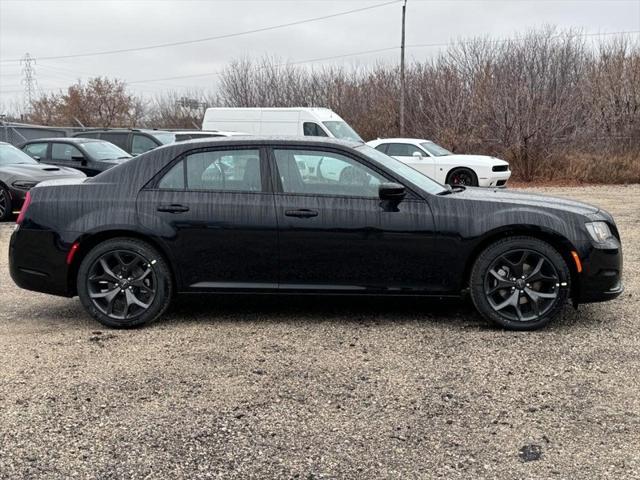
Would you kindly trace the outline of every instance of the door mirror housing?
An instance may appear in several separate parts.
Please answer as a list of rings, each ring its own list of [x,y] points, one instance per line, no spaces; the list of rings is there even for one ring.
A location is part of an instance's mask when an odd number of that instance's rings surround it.
[[[37,161],[40,162],[41,158],[42,157],[35,155],[37,156],[33,156],[32,158]]]
[[[380,184],[379,189],[379,198],[384,201],[388,201],[398,203],[403,200],[406,195],[406,189],[403,185],[396,183],[389,182]]]
[[[70,158],[74,161],[77,161],[81,163],[83,166],[87,164],[85,157],[82,155],[75,155]]]
[[[422,159],[423,157],[422,153],[418,151],[414,151],[412,155],[415,159]]]

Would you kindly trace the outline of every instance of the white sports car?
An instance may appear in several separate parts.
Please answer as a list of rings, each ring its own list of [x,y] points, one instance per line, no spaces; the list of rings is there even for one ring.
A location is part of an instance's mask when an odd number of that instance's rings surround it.
[[[366,143],[370,146],[414,168],[429,177],[443,184],[488,187],[504,187],[511,174],[508,162],[494,157],[479,155],[458,155],[452,153],[429,140],[406,138],[390,138],[388,139],[378,139]]]

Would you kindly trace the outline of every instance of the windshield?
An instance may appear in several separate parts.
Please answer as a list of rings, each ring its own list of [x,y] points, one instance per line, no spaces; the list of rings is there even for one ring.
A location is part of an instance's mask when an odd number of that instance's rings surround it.
[[[0,144],[0,165],[23,164],[37,164],[38,162],[12,145],[6,144]]]
[[[176,141],[176,134],[171,132],[159,132],[153,131],[155,132],[146,132],[150,134],[164,145],[172,143]]]
[[[436,144],[432,142],[424,142],[420,144],[426,151],[432,155],[437,157],[442,156],[452,155],[452,152],[451,152]]]
[[[322,123],[331,133],[336,139],[352,140],[360,142],[363,142],[362,138],[344,121],[326,121]]]
[[[96,141],[94,142],[90,142],[82,143],[83,146],[93,160],[100,160],[127,159],[132,158],[130,154],[110,142],[102,141]]]
[[[425,191],[432,194],[436,194],[449,190],[442,185],[405,164],[367,145],[357,146],[356,149],[368,157],[371,158],[396,173],[401,177],[406,179]]]

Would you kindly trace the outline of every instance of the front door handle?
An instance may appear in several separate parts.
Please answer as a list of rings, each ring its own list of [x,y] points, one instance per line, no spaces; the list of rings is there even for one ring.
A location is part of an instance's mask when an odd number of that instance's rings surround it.
[[[162,204],[157,207],[157,211],[162,212],[176,213],[180,213],[189,211],[189,207],[184,205],[176,204]]]
[[[309,218],[318,216],[318,211],[307,209],[299,209],[297,210],[286,210],[285,212],[285,216],[301,218]]]

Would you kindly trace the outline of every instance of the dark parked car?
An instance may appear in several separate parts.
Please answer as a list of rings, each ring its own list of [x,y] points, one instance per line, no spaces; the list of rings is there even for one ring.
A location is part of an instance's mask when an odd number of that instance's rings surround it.
[[[73,169],[38,163],[20,150],[8,143],[0,142],[0,221],[7,220],[13,212],[20,209],[27,193],[32,187],[43,181],[57,179],[82,179],[87,177],[81,172]]]
[[[129,154],[110,142],[91,139],[77,138],[46,138],[29,141],[21,145],[21,149],[35,160],[55,165],[74,168],[83,172],[88,176],[93,176],[132,158]]]
[[[236,292],[457,296],[469,288],[473,302],[484,317],[504,327],[521,330],[541,327],[554,317],[570,297],[575,304],[612,299],[622,292],[621,276],[622,260],[619,234],[612,216],[596,207],[569,200],[509,191],[458,187],[451,190],[367,145],[321,138],[230,137],[177,143],[154,150],[87,181],[33,188],[10,241],[10,272],[15,282],[23,288],[65,296],[78,295],[86,310],[101,323],[114,327],[130,327],[154,320],[166,309],[174,292]]]
[[[105,140],[116,145],[125,151],[132,155],[139,155],[163,145],[175,142],[175,133],[170,131],[139,129],[93,129],[73,134],[77,138],[89,138]]]

